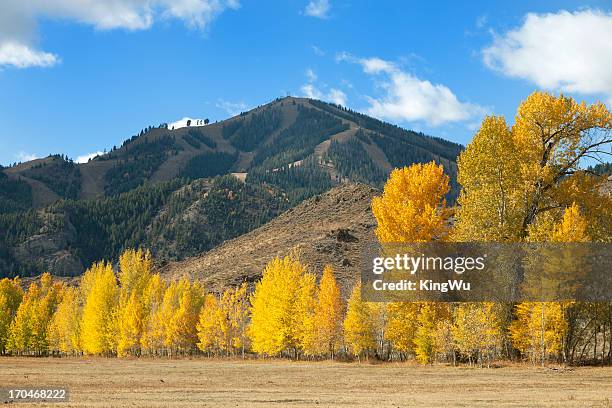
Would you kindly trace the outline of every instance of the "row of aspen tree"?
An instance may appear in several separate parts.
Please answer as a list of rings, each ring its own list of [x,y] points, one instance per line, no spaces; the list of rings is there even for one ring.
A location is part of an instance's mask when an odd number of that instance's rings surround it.
[[[319,281],[295,255],[271,260],[254,288],[244,284],[220,294],[206,293],[203,286],[186,278],[168,283],[152,271],[152,256],[143,250],[128,250],[119,258],[117,274],[109,263],[97,263],[84,273],[78,286],[71,287],[55,281],[46,273],[23,294],[20,280],[0,280],[0,352],[12,354],[89,354],[113,356],[171,356],[197,353],[212,356],[239,356],[252,355],[295,358],[376,358],[384,360],[402,360],[413,358],[426,365],[437,361],[486,365],[498,359],[520,359],[540,364],[552,361],[568,363],[610,363],[612,359],[612,304],[579,302],[467,303],[372,303],[361,300],[360,283],[355,284],[346,304],[331,266],[326,266]],[[513,125],[509,127],[503,117],[487,116],[472,141],[457,160],[458,180],[462,187],[456,207],[449,207],[444,199],[449,190],[449,179],[442,166],[432,162],[393,170],[381,195],[372,201],[372,210],[377,221],[376,236],[380,242],[612,242],[612,198],[601,189],[606,180],[581,169],[584,159],[597,157],[612,145],[612,115],[603,104],[576,103],[572,98],[535,92],[520,105]]]
[[[360,283],[355,285],[346,305],[343,300],[331,266],[326,267],[318,285],[316,279],[298,259],[292,256],[272,260],[250,294],[246,284],[227,290],[220,295],[205,292],[203,286],[186,278],[168,283],[152,272],[149,252],[128,250],[120,257],[118,277],[109,264],[99,262],[86,271],[77,287],[68,286],[45,274],[24,293],[18,278],[0,280],[0,349],[3,354],[32,355],[174,356],[200,354],[208,356],[242,356],[255,353],[261,356],[317,359],[326,358],[375,358],[383,360],[405,360],[413,357],[422,364],[438,361],[487,365],[496,360],[523,357],[534,363],[565,360],[570,325],[568,319],[569,312],[598,320],[601,332],[590,330],[585,331],[578,361],[609,358],[610,346],[605,327],[612,311],[611,304],[541,303],[526,302],[514,305],[488,302],[480,303],[444,303],[404,302],[378,303],[362,301]],[[604,339],[597,346],[597,335]]]

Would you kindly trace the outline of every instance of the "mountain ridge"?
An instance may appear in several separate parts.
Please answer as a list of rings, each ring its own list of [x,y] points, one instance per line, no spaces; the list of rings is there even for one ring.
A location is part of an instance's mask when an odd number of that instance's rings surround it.
[[[326,136],[297,160],[281,164],[288,165],[301,161],[310,156],[320,163],[324,160],[332,140],[343,142],[354,138],[359,129],[372,136],[377,130],[369,129],[366,122],[377,123],[378,127],[401,129],[395,126],[340,107],[313,99],[285,97],[227,119],[204,126],[184,127],[174,130],[163,128],[149,128],[139,136],[128,139],[121,145],[84,163],[74,164],[80,175],[80,183],[77,196],[67,196],[49,187],[48,182],[32,176],[33,168],[45,168],[58,163],[60,156],[54,155],[1,169],[9,178],[26,182],[32,190],[34,196],[32,204],[33,208],[41,208],[64,198],[91,199],[126,191],[145,182],[159,183],[180,176],[188,162],[196,156],[214,152],[232,154],[237,156],[225,173],[246,173],[254,167],[253,162],[267,146],[273,145],[276,138],[296,121],[298,114],[296,107],[305,107],[338,119],[348,128]],[[257,115],[270,110],[280,110],[281,122],[259,144],[257,149],[248,150],[237,148],[222,134],[227,127],[236,123],[243,125]],[[416,150],[422,149],[422,139],[431,141],[433,146],[452,150],[456,156],[463,146],[437,138],[402,129],[406,137],[406,142]],[[360,141],[368,155],[383,172],[388,172],[393,167],[397,167],[397,160],[391,160],[379,144]],[[138,154],[146,154],[153,162],[151,168],[141,170],[125,165],[138,159]],[[158,158],[151,152],[130,152],[147,144],[151,151],[154,144],[160,144],[164,157]],[[450,173],[454,172],[453,160],[446,154],[433,152],[430,158],[437,159],[449,167]],[[125,184],[125,188],[115,191],[110,185],[118,182]],[[114,172],[125,172],[114,178],[108,174]],[[198,135],[207,139],[208,145],[197,139]],[[164,137],[171,137],[172,140],[163,145]]]
[[[104,154],[82,164],[75,163],[63,155],[55,155],[0,170],[0,231],[6,232],[0,235],[0,276],[33,275],[46,271],[61,275],[78,275],[92,262],[105,259],[115,262],[120,252],[129,247],[148,247],[161,263],[179,261],[211,250],[225,242],[253,230],[306,199],[322,194],[339,185],[361,183],[380,189],[392,168],[433,160],[444,165],[451,178],[453,189],[449,196],[451,201],[457,192],[455,158],[463,147],[457,144],[403,129],[342,107],[311,99],[286,97],[225,120],[203,126],[167,129],[167,125],[147,129]]]

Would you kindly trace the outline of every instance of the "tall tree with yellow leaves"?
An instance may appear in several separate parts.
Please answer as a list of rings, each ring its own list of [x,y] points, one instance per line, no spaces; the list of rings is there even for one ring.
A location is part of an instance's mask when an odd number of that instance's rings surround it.
[[[584,210],[584,214],[589,220],[589,235],[594,239],[605,239],[612,234],[612,207],[609,198],[599,193],[599,186],[606,180],[591,176],[580,170],[579,165],[584,158],[596,156],[612,142],[609,131],[612,127],[612,115],[603,103],[587,105],[564,95],[556,96],[541,92],[534,92],[519,106],[514,126],[509,130],[503,118],[487,116],[474,139],[461,154],[458,160],[458,179],[463,188],[460,196],[454,235],[458,241],[490,240],[515,242],[526,240],[531,226],[548,213],[556,213],[557,221],[561,215],[556,209],[570,206],[574,201]]]
[[[489,116],[484,119],[480,128],[472,140],[458,158],[458,180],[462,187],[458,200],[460,204],[457,209],[457,218],[452,235],[454,241],[506,241],[517,237],[521,234],[523,205],[520,200],[521,180],[517,176],[520,172],[520,153],[517,149],[510,130],[503,117]]]
[[[340,291],[331,265],[326,265],[320,282],[314,316],[314,326],[317,349],[329,355],[333,360],[335,352],[341,344],[342,338],[342,323],[344,319],[344,307]]]
[[[7,350],[13,353],[23,353],[32,350],[33,328],[34,315],[36,312],[36,307],[38,299],[40,295],[40,287],[35,283],[31,283],[18,308],[10,327],[10,332],[7,344]]]
[[[146,301],[144,294],[151,278],[152,257],[149,251],[128,249],[119,257],[119,280],[121,285],[119,293],[119,304],[115,312],[117,339],[117,355],[123,356],[129,353],[134,354],[140,354],[141,339],[144,330],[146,318]]]
[[[40,279],[40,285],[35,282],[31,284],[18,309],[14,320],[11,325],[10,334],[7,348],[13,352],[43,354],[48,351],[48,338],[47,338],[49,323],[61,296],[63,286],[59,283],[54,282],[50,274],[44,273]]]
[[[111,264],[99,262],[86,271],[82,279],[84,292],[84,304],[80,327],[81,331],[80,341],[83,352],[87,354],[112,354],[116,342],[113,313],[116,309],[119,295],[116,278],[113,272]]]
[[[404,359],[410,354],[414,353],[415,349],[415,341],[418,324],[417,320],[422,303],[414,302],[391,302],[387,305],[388,321],[385,333],[386,338],[391,344],[394,350],[400,353],[401,358]]]
[[[292,351],[294,356],[297,357],[305,335],[305,322],[314,304],[313,296],[314,282],[314,276],[306,272],[304,265],[294,256],[288,256],[282,259],[276,258],[269,262],[264,271],[261,280],[256,283],[254,292],[251,296],[251,323],[248,329],[248,334],[251,340],[253,351],[261,354],[272,355],[277,355],[284,351]]]
[[[428,302],[421,305],[417,318],[417,326],[414,340],[415,348],[415,353],[417,361],[422,364],[428,364],[433,363],[436,355],[440,351],[437,347],[436,341],[438,326],[444,321],[450,319],[449,313],[450,313],[449,305],[444,303],[434,303]]]
[[[191,352],[196,350],[198,340],[197,329],[197,325],[204,300],[204,291],[202,285],[198,282],[191,283],[187,277],[183,277],[179,282],[177,286],[177,292],[174,296],[172,307],[172,314],[166,328],[166,336],[165,343],[173,352],[182,354]]]
[[[78,288],[72,287],[66,287],[62,292],[61,300],[57,307],[49,326],[48,338],[50,349],[53,351],[65,354],[74,354],[80,350],[80,341],[81,305],[80,296]]]
[[[431,162],[426,164],[416,164],[400,169],[394,169],[385,185],[382,196],[374,198],[372,204],[372,210],[377,221],[376,235],[381,243],[404,243],[425,242],[444,239],[447,233],[447,222],[451,214],[446,205],[445,196],[449,190],[449,177],[445,175],[443,166]]]
[[[166,291],[166,285],[158,273],[151,277],[143,295],[143,300],[145,307],[144,313],[143,332],[140,341],[142,350],[149,354],[155,355],[161,352],[164,346],[165,332],[165,326],[163,310],[164,295]]]
[[[343,324],[345,342],[351,353],[359,358],[364,354],[368,357],[370,351],[374,350],[376,346],[376,327],[372,313],[371,305],[361,299],[361,284],[359,283],[354,286],[348,302],[347,312]]]
[[[547,357],[556,353],[560,352],[563,344],[563,339],[567,330],[567,323],[564,317],[564,312],[561,303],[557,302],[522,302],[516,306],[515,313],[516,319],[510,324],[510,332],[513,346],[520,351],[529,357],[534,364],[539,361],[543,364]]]
[[[373,200],[372,209],[378,224],[376,234],[381,243],[418,243],[447,240],[449,231],[449,219],[452,213],[446,205],[445,195],[449,192],[449,177],[445,175],[443,166],[431,162],[426,164],[417,164],[393,171],[385,185],[383,195]],[[429,321],[428,317],[437,317],[438,313],[430,314],[429,306],[421,311],[424,305],[408,302],[391,303],[388,306],[388,320],[385,335],[395,349],[404,355],[414,350],[421,361],[427,363],[433,356],[435,321]],[[419,316],[422,322],[419,326]]]
[[[21,288],[21,281],[17,278],[11,279],[5,278],[0,281],[0,355],[6,352],[7,343],[10,335],[10,330],[11,324],[16,314],[23,297],[23,291]]]
[[[223,350],[227,350],[228,346],[227,342],[228,324],[225,314],[221,308],[219,302],[214,294],[207,294],[204,301],[204,304],[201,310],[197,327],[198,337],[199,341],[197,345],[200,350],[210,353],[216,353]]]
[[[454,309],[453,316],[454,323],[451,329],[454,344],[462,355],[468,358],[471,365],[474,360],[482,365],[486,358],[487,367],[501,348],[503,336],[503,329],[500,317],[502,314],[501,305],[491,302],[483,302],[479,303],[461,303]]]
[[[232,347],[236,350],[240,350],[242,357],[245,358],[245,351],[248,346],[248,340],[247,331],[250,308],[247,291],[247,285],[245,281],[242,285],[233,289],[229,289],[225,291],[221,301],[222,309],[226,312],[229,323],[231,343]]]

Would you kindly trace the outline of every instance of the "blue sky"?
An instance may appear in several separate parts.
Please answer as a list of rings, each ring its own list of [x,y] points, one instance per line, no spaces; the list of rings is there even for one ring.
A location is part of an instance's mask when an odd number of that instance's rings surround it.
[[[310,96],[337,102],[407,128],[413,129],[467,144],[485,113],[503,114],[511,121],[518,103],[535,89],[563,91],[588,102],[612,100],[612,7],[608,1],[478,2],[381,2],[339,0],[299,0],[279,1],[215,0],[7,0],[0,5],[0,163],[5,164],[53,153],[65,153],[74,158],[118,145],[145,126],[174,121],[186,116],[219,120],[283,95]]]

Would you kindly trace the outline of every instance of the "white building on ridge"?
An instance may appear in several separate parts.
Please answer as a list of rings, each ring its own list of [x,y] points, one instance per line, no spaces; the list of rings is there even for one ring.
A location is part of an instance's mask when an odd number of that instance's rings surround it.
[[[168,129],[172,130],[187,127],[198,127],[207,125],[209,123],[208,119],[194,119],[186,117],[184,118],[179,120],[175,122],[171,123],[168,124]]]

